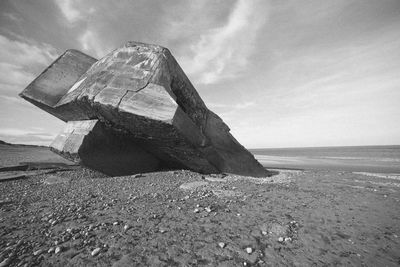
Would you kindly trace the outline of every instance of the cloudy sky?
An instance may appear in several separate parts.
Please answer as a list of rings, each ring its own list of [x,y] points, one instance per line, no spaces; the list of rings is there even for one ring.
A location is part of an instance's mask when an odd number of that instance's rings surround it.
[[[159,44],[169,48],[191,80],[210,109],[219,114],[230,127],[234,136],[247,147],[285,147],[400,144],[400,0],[330,0],[324,1],[268,0],[206,0],[202,1],[174,0],[109,0],[0,0],[0,139],[10,142],[48,144],[63,127],[64,123],[21,99],[17,96],[38,74],[66,49],[75,48],[97,58],[130,40]]]

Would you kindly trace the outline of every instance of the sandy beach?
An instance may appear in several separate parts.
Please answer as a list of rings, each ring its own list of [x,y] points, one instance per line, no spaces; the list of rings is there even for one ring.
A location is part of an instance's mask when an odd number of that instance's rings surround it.
[[[400,181],[394,177],[377,177],[368,173],[343,172],[328,170],[274,170],[275,176],[264,178],[256,178],[231,175],[204,175],[184,170],[161,172],[121,177],[110,177],[82,168],[71,170],[54,171],[50,173],[32,173],[21,179],[0,181],[0,266],[237,266],[398,266],[400,262]]]

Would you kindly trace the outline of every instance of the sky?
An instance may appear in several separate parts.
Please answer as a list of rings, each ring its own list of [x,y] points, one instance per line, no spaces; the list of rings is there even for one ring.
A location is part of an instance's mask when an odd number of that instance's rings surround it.
[[[236,139],[248,148],[377,145],[400,145],[400,0],[307,0],[303,1],[291,0],[192,0],[52,0],[0,0],[0,140],[15,143],[48,145],[64,126],[63,122],[18,97],[20,92],[56,58],[68,49],[76,49],[99,59],[112,50],[131,40],[162,45],[171,51],[207,105],[227,123]]]

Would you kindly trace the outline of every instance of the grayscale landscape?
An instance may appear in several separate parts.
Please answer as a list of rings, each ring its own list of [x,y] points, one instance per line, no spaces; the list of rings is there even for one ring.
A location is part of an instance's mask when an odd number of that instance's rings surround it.
[[[0,267],[67,266],[366,266],[400,266],[400,0],[278,0],[167,0],[141,0],[119,1],[95,0],[1,0],[0,5]]]

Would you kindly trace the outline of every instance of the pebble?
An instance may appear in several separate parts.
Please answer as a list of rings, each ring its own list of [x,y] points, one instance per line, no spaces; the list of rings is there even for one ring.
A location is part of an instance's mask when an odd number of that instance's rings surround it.
[[[99,255],[99,253],[101,249],[102,248],[98,248],[94,249],[91,253],[92,256],[96,256],[98,253]]]
[[[43,253],[43,249],[40,249],[34,252],[33,253],[34,256],[41,255],[39,254]]]
[[[205,210],[205,211],[209,213],[213,210],[209,207],[206,207]]]
[[[279,237],[278,240],[278,242],[283,242],[284,241],[283,237]]]
[[[251,247],[247,247],[246,250],[247,253],[250,254],[254,251],[252,249]]]
[[[198,213],[200,211],[197,207],[195,210],[194,208],[194,213]]]
[[[113,224],[114,226],[118,225],[118,222],[114,222]]]
[[[268,233],[268,232],[263,230],[262,233],[263,235],[267,235]]]
[[[56,254],[60,253],[62,249],[60,248],[62,247],[56,247],[55,251],[55,255]]]
[[[11,258],[7,258],[5,259],[0,263],[0,267],[4,267],[8,266],[11,262]]]
[[[283,240],[286,242],[290,242],[293,240],[289,237],[287,237]]]
[[[48,253],[51,253],[55,250],[54,247],[51,247],[48,251]]]
[[[223,242],[219,242],[218,245],[220,248],[223,248],[227,245]]]
[[[124,227],[124,231],[126,231],[131,227],[129,225],[125,225]]]

